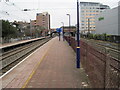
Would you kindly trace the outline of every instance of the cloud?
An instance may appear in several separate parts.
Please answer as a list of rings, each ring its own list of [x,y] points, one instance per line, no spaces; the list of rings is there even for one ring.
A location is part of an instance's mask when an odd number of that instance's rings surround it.
[[[5,18],[3,19],[7,18],[13,20],[17,19],[18,20],[23,20],[30,21],[30,19],[35,19],[36,17],[36,13],[45,12],[46,12],[50,13],[51,17],[51,26],[53,27],[57,27],[61,26],[61,22],[64,22],[66,26],[67,24],[68,26],[68,17],[65,15],[68,13],[72,14],[71,15],[71,24],[74,25],[76,24],[76,4],[77,0],[8,0],[11,1],[7,4],[9,5],[5,4],[4,4],[0,2],[0,7],[1,5],[5,8],[2,8],[2,11],[7,11],[10,15],[8,16],[0,12],[0,17]],[[117,6],[119,0],[78,0],[81,1],[85,1],[98,2],[111,6],[112,8]],[[22,9],[31,9],[31,11],[25,12],[22,11]],[[14,5],[11,4],[15,3],[14,4]]]

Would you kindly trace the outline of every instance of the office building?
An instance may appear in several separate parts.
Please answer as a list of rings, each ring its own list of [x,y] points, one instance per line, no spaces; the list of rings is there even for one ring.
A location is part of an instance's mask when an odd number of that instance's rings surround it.
[[[116,35],[116,36],[120,35],[119,29],[120,25],[119,20],[120,22],[120,17],[119,19],[120,13],[119,14],[120,10],[120,9],[118,9],[120,6],[112,9],[110,9],[105,11],[96,16],[96,32],[97,34],[101,34],[105,33],[109,35]]]
[[[81,10],[80,15],[81,13],[80,18],[81,16],[80,20],[81,26],[80,27],[81,33],[84,33],[85,34],[89,32],[90,33],[95,33],[96,28],[95,23],[95,16],[100,14],[102,12],[106,10],[106,9],[110,9],[111,8],[107,5],[104,5],[100,3],[92,2],[80,2],[80,8]]]

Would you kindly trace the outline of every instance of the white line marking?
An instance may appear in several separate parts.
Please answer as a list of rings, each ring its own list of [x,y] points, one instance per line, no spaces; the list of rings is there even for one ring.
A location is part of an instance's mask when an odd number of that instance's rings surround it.
[[[28,56],[16,65],[5,73],[1,76],[0,75],[0,79],[7,75],[9,73],[15,68],[23,62],[33,54],[37,52],[38,50],[44,46],[43,44],[41,47],[40,47]],[[47,44],[49,42],[48,40]],[[46,44],[46,43],[45,42],[45,44]]]

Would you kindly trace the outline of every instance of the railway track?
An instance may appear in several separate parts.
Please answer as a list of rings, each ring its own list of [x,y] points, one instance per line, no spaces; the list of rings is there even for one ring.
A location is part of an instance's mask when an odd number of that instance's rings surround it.
[[[120,45],[120,44],[116,44],[111,43],[107,42],[103,41],[105,42],[101,41],[95,40],[90,40],[86,39],[88,40],[84,39],[83,39],[86,43],[90,43],[88,44],[92,46],[95,48],[99,51],[105,53],[109,53],[111,57],[115,58],[119,60],[120,60],[120,55],[119,57],[120,51],[119,45]]]
[[[40,40],[33,42],[29,43],[25,45],[19,46],[21,47],[14,48],[14,49],[3,53],[1,57],[0,58],[2,58],[0,61],[1,64],[2,62],[2,66],[0,68],[0,72],[1,72],[0,76],[7,72],[9,70],[21,61],[30,54],[38,48],[50,40],[52,38],[48,38]]]

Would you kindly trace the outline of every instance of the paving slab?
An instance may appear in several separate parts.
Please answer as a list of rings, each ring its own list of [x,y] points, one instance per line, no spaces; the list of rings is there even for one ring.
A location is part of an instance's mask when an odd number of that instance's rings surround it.
[[[60,38],[56,37],[54,38],[42,46],[33,53],[28,57],[21,63],[14,68],[7,74],[4,77],[0,78],[0,80],[2,83],[2,88],[89,88],[90,86],[90,84],[87,75],[86,75],[84,70],[82,67],[79,69],[76,68],[76,57],[75,53],[71,47],[70,47],[66,41],[59,41],[59,39]]]
[[[90,86],[88,78],[86,74],[85,73],[83,68],[77,69],[76,66],[76,57],[75,53],[72,49],[68,44],[66,41],[60,41],[59,42],[58,37],[56,37],[52,45],[48,51],[46,55],[43,59],[41,63],[37,68],[35,72],[27,83],[25,87],[26,88],[90,88]]]
[[[2,87],[0,88],[21,88],[24,84],[32,72],[36,67],[39,62],[40,62],[41,58],[43,58],[48,49],[48,47],[49,49],[52,43],[53,43],[54,39],[51,40],[42,46],[26,58],[19,64],[8,73],[4,76],[2,77],[0,77],[0,81],[2,82]]]

